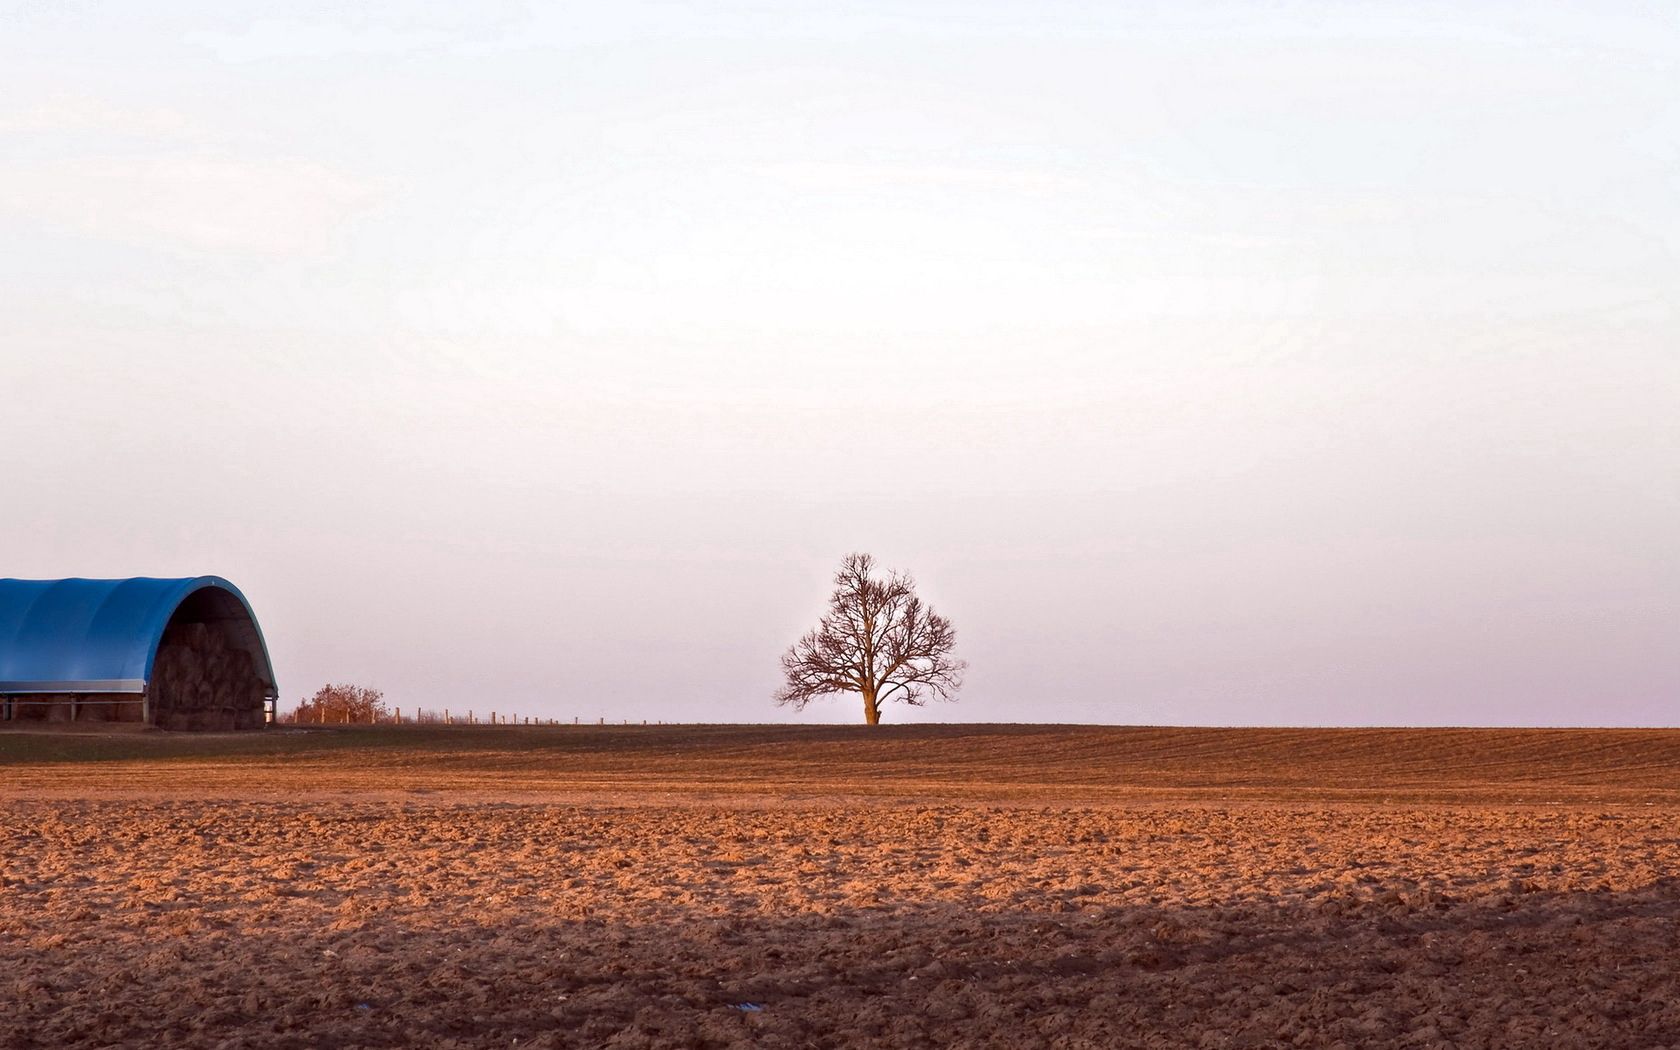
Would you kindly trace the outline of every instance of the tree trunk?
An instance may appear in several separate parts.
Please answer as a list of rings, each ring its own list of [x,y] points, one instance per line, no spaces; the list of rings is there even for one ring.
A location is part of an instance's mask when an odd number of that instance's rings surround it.
[[[872,689],[864,689],[863,695],[865,719],[867,724],[873,726],[879,724],[880,714],[876,691]]]

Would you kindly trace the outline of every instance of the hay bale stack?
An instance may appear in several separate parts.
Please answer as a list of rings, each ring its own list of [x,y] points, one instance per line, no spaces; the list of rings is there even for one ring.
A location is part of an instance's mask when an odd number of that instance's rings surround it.
[[[165,729],[222,730],[257,728],[262,724],[263,686],[247,650],[229,646],[223,634],[210,625],[195,623],[174,626],[166,633],[155,660],[149,690],[155,724]]]

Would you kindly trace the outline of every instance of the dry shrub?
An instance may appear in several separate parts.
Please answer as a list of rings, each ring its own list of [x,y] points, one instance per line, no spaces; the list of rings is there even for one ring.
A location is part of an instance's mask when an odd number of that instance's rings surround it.
[[[322,687],[310,698],[302,701],[287,720],[298,723],[369,723],[388,719],[392,713],[384,701],[382,690],[348,684],[331,684]]]

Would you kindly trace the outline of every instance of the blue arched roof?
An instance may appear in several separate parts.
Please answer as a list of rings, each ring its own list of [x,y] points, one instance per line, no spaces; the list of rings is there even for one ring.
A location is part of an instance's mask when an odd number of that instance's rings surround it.
[[[254,668],[272,695],[277,695],[275,678],[262,635],[247,600],[233,584],[217,576],[179,579],[137,578],[124,579],[0,580],[0,693],[144,692],[165,629],[181,605],[196,595],[194,618],[225,624],[231,643],[250,651]]]

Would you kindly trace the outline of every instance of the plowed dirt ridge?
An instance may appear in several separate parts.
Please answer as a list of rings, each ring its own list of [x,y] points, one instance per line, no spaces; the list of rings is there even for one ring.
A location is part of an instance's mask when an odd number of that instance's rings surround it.
[[[1680,1047],[1680,734],[1666,732],[1143,730],[1019,727],[788,729],[753,727],[569,727],[553,730],[373,730],[246,737],[0,733],[0,1047],[1277,1047]]]

